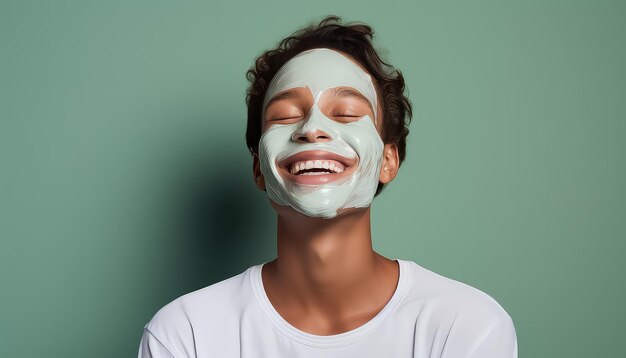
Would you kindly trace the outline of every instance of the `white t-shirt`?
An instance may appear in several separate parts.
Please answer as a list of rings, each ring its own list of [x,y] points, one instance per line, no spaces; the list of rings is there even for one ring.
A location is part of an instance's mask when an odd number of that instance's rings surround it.
[[[266,295],[261,277],[261,264],[251,267],[237,275],[180,297],[161,308],[145,326],[138,354],[139,358],[188,357],[212,358],[251,357],[277,358],[282,357],[296,358],[407,357],[432,358],[436,357],[517,358],[517,342],[515,329],[511,317],[492,297],[473,287],[435,273],[411,261],[397,259],[400,270],[398,285],[390,300],[376,316],[366,323],[350,331],[328,336],[315,335],[300,330],[288,323],[274,308]]]

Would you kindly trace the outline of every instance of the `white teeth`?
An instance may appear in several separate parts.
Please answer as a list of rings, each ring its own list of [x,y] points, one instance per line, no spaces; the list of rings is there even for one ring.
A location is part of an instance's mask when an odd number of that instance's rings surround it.
[[[302,175],[323,175],[328,173],[320,172],[306,172],[301,174]]]
[[[325,169],[335,173],[341,173],[345,169],[342,164],[334,161],[312,160],[310,161],[304,161],[295,163],[291,165],[289,172],[294,175],[323,175],[328,173],[323,171],[309,172],[298,174],[296,174],[305,170],[314,169]]]

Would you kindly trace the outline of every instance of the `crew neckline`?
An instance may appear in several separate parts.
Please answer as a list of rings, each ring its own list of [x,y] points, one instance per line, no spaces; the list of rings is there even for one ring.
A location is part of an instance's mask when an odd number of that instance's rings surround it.
[[[273,324],[278,330],[293,340],[306,345],[319,348],[333,348],[347,345],[353,343],[371,333],[384,322],[387,317],[394,311],[403,298],[410,287],[412,277],[411,272],[410,262],[395,257],[392,261],[397,261],[399,266],[399,276],[396,288],[391,298],[386,304],[372,319],[360,326],[351,330],[337,334],[331,335],[318,335],[302,331],[289,323],[278,313],[271,303],[267,295],[263,284],[262,275],[262,268],[268,261],[251,267],[251,271],[249,277],[255,295],[258,302]]]

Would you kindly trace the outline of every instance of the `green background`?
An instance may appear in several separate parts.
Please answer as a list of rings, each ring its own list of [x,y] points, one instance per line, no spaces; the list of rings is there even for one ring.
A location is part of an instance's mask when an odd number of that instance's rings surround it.
[[[246,72],[254,58],[299,27],[331,14],[373,25],[382,54],[405,74],[415,114],[408,143],[408,154],[399,176],[373,204],[374,247],[385,256],[412,260],[436,272],[472,285],[493,296],[514,317],[521,357],[617,357],[623,352],[625,286],[626,190],[625,140],[626,124],[626,4],[621,1],[318,1],[303,2],[129,1],[2,1],[0,8],[0,161],[0,357],[136,357],[142,327],[159,308],[181,295],[242,272],[250,266],[275,257],[275,216],[264,193],[253,188],[250,157],[244,142]]]

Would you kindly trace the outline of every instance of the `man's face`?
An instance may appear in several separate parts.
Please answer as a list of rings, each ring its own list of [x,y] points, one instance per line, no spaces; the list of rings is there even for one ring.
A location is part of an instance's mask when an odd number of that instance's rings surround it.
[[[370,77],[363,69],[341,53],[328,49],[315,49],[301,53],[286,63],[272,79],[263,103],[263,132],[259,144],[260,170],[264,177],[266,189],[271,200],[282,206],[289,206],[301,213],[312,217],[333,218],[346,208],[369,207],[378,186],[384,145],[379,134],[380,123],[378,103],[375,89]]]

